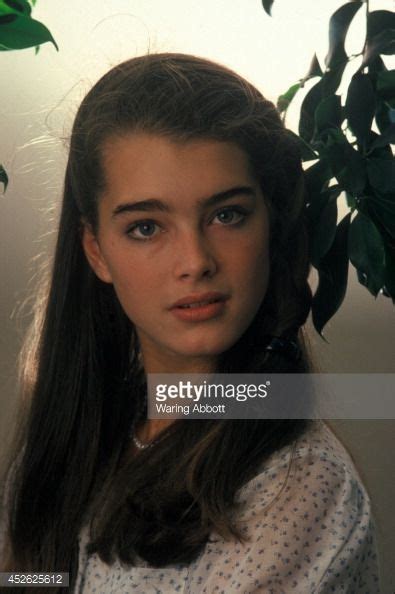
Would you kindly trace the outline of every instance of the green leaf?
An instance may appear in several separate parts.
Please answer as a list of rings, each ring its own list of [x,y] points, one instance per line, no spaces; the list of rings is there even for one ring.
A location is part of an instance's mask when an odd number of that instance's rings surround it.
[[[0,27],[2,27],[7,24],[14,22],[16,20],[17,16],[14,14],[8,13],[10,14],[0,15]],[[1,28],[0,31],[1,33]]]
[[[383,133],[376,138],[370,147],[369,154],[374,150],[378,148],[386,146],[389,144],[395,144],[395,123],[392,123],[387,127]]]
[[[324,190],[319,193],[312,195],[310,199],[306,209],[306,213],[309,225],[310,237],[313,237],[318,222],[322,215],[323,210],[325,209],[329,202],[335,202],[341,191],[338,185],[336,185]]]
[[[312,141],[315,129],[315,120],[314,116],[316,108],[322,99],[322,84],[323,79],[321,79],[309,90],[304,99],[301,106],[299,125],[299,135],[308,143]]]
[[[385,259],[384,243],[381,235],[376,227],[370,218],[359,212],[352,222],[350,227],[348,248],[350,260],[355,267],[363,276],[364,284],[372,294],[376,297],[384,283]]]
[[[357,208],[357,202],[354,196],[347,192],[345,192],[347,206],[353,211]]]
[[[381,39],[379,41],[379,36],[375,36],[376,44],[379,45],[381,44],[380,54],[385,55],[395,55],[395,28],[386,30],[387,34],[388,35],[384,36],[384,31]]]
[[[311,142],[313,138],[315,130],[315,111],[322,99],[335,93],[340,83],[346,64],[345,62],[342,66],[339,66],[333,70],[327,71],[319,81],[309,90],[304,99],[301,106],[299,125],[299,135],[307,142]]]
[[[377,217],[377,226],[381,225],[385,231],[391,238],[395,239],[395,198],[393,194],[381,194],[377,193],[368,199],[369,208],[369,212]]]
[[[343,166],[335,170],[335,175],[339,183],[344,190],[356,196],[362,194],[366,184],[366,170],[364,161],[357,152],[353,150],[353,152],[347,154],[347,152],[343,153]],[[347,162],[347,155],[351,159]]]
[[[380,101],[377,106],[375,116],[375,120],[378,128],[381,133],[384,133],[387,128],[393,123],[395,123],[395,109],[391,108],[386,102]]]
[[[308,203],[312,203],[321,193],[326,187],[329,181],[332,177],[332,172],[328,163],[323,158],[316,163],[308,168],[305,172],[306,189],[308,197]]]
[[[387,159],[391,160],[393,157],[392,147],[388,144],[379,142],[383,139],[383,136],[371,131],[371,134],[369,144],[371,148],[367,154],[369,158]],[[373,143],[377,142],[377,146],[373,147]]]
[[[323,97],[331,94],[335,94],[341,82],[343,74],[347,64],[347,62],[344,63],[337,66],[337,67],[330,70],[326,71],[322,79],[322,93]]]
[[[357,277],[360,284],[368,288],[369,288],[369,283],[367,275],[363,272],[357,269]],[[374,294],[375,297],[378,295]]]
[[[345,111],[349,126],[360,144],[366,145],[370,132],[375,112],[376,104],[374,89],[369,75],[357,72],[352,78],[348,91],[345,107]]]
[[[271,11],[274,0],[262,0],[262,4],[265,11],[270,17],[271,15]]]
[[[388,100],[395,99],[395,70],[386,70],[388,71],[379,72],[377,77],[376,88],[377,92],[383,99]]]
[[[13,21],[8,23],[0,23],[0,45],[4,49],[8,50],[19,49],[23,49],[36,46],[46,42],[50,42],[54,44],[55,48],[59,49],[49,30],[42,23],[24,15],[17,15]]]
[[[313,228],[313,233],[311,245],[311,260],[313,265],[318,268],[321,259],[329,250],[335,238],[337,221],[337,205],[336,200],[330,199],[322,210],[318,219]]]
[[[6,171],[2,165],[0,165],[0,183],[4,184],[3,185],[3,192],[5,192],[7,188],[8,184],[8,176],[6,172]]]
[[[385,29],[395,29],[395,13],[390,11],[384,10],[376,10],[368,13],[367,20],[367,41],[371,40]]]
[[[341,101],[340,95],[330,95],[324,98],[318,105],[315,111],[314,118],[315,116],[315,135],[320,134],[330,128],[339,128],[343,120]]]
[[[316,54],[315,53],[310,64],[309,69],[305,76],[303,78],[301,82],[303,87],[305,82],[315,77],[322,77],[324,74],[321,68]]]
[[[310,243],[314,234],[317,223],[322,213],[329,201],[331,194],[329,190],[324,190],[310,196],[309,197],[308,203],[306,208],[306,212],[309,229]]]
[[[31,6],[27,0],[0,0],[0,15],[11,14],[20,14],[31,15]]]
[[[348,58],[344,46],[347,33],[352,20],[363,3],[359,1],[353,1],[341,6],[331,17],[329,24],[329,49],[325,61],[326,66],[331,69],[342,63],[347,62]]]
[[[388,70],[383,60],[379,54],[374,59],[369,62],[368,67],[368,72],[371,78],[373,85],[377,92],[377,79],[380,73]],[[360,72],[364,69],[360,68]]]
[[[286,92],[278,97],[277,102],[277,108],[281,114],[282,113],[285,112],[288,108],[290,104],[297,92],[301,88],[301,83],[296,83],[289,88]]]
[[[305,142],[302,138],[290,130],[287,130],[288,135],[290,135],[298,146],[301,154],[302,161],[307,162],[307,161],[316,160],[318,157],[309,144]]]
[[[380,54],[390,54],[395,53],[395,13],[387,10],[379,10],[368,13],[367,22],[367,34],[363,60],[361,69],[367,65],[371,66],[372,63],[378,59]]]
[[[341,130],[337,129],[330,129],[328,132],[328,138],[326,144],[320,149],[320,153],[330,164],[333,174],[337,179],[341,188],[353,195],[357,196],[363,192],[366,184],[367,178],[365,161],[359,152],[354,150]]]
[[[395,162],[393,158],[382,159],[374,158],[367,158],[367,170],[369,181],[373,188],[382,193],[388,193],[395,192]]]
[[[314,151],[311,146],[302,139],[302,138],[298,137],[300,141],[301,157],[303,162],[307,162],[318,159],[318,156]]]
[[[392,298],[392,299],[395,304],[395,244],[393,244],[391,252],[387,244],[385,247],[385,261],[384,284],[385,288],[387,292]]]
[[[322,330],[330,318],[337,312],[343,301],[346,293],[348,274],[348,257],[347,242],[351,213],[348,213],[342,220],[337,227],[335,237],[331,247],[320,263],[318,270],[319,281],[317,290],[313,297],[312,304],[312,318],[314,326],[318,333],[322,336]]]

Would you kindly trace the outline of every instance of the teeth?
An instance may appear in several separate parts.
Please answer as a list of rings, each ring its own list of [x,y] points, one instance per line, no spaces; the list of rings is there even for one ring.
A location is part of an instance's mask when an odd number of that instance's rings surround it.
[[[216,301],[214,300],[208,300],[210,301],[198,302],[190,304],[182,305],[179,307],[184,308],[196,308],[204,306],[208,304],[213,303]]]

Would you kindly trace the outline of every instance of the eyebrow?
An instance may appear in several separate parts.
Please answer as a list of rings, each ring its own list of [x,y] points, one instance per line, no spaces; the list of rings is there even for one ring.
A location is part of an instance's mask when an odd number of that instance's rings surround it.
[[[170,212],[171,208],[165,203],[158,199],[153,198],[134,202],[129,202],[120,204],[112,211],[112,218],[124,213],[140,211],[147,212],[157,211],[166,212]],[[228,200],[236,196],[243,195],[255,198],[256,194],[255,190],[250,186],[237,186],[215,194],[207,198],[198,200],[198,205],[201,207],[211,207],[223,201]]]

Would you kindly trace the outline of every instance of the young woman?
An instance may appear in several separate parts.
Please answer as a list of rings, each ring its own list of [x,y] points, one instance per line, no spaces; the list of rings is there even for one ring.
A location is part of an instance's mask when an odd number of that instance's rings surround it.
[[[72,131],[56,253],[47,292],[41,303],[25,359],[25,391],[29,403],[14,454],[5,494],[3,571],[70,572],[70,591],[84,594],[130,592],[240,593],[379,592],[372,524],[368,497],[346,452],[325,425],[297,420],[148,420],[146,414],[146,373],[252,372],[306,372],[311,369],[302,328],[310,310],[309,261],[304,209],[303,171],[297,146],[283,126],[275,109],[253,86],[228,69],[204,59],[178,54],[156,54],[132,59],[110,70],[83,100]]]

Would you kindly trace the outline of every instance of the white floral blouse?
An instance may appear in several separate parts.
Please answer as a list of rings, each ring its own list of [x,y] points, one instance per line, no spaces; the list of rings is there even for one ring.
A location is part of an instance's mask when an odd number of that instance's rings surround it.
[[[74,594],[256,594],[326,594],[333,593],[362,594],[376,594],[380,593],[375,539],[369,499],[350,458],[343,447],[325,424],[318,421],[295,445],[284,448],[272,456],[258,475],[238,491],[238,500],[243,504],[236,518],[248,541],[245,545],[227,541],[214,532],[201,555],[188,566],[173,566],[160,569],[150,567],[143,561],[132,567],[123,567],[119,562],[109,567],[95,554],[88,557],[85,551],[88,536],[87,529],[82,530],[80,538],[79,569]]]

